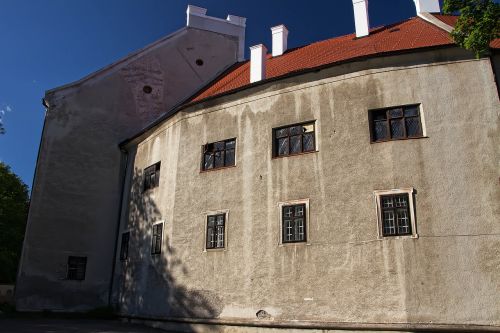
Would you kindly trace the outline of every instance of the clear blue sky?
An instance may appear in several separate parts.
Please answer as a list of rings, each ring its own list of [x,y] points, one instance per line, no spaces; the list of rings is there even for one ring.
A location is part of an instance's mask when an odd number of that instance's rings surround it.
[[[293,47],[354,32],[352,0],[310,0],[306,1],[286,0],[121,0],[0,0],[0,110],[6,111],[3,120],[7,133],[0,136],[0,160],[6,163],[31,187],[43,123],[44,111],[41,101],[46,90],[74,81],[158,39],[179,29],[185,25],[185,13],[188,3],[208,8],[208,15],[225,18],[228,13],[247,17],[247,55],[249,46],[263,42],[270,49],[270,27],[283,23],[290,29],[288,47]],[[413,0],[370,0],[370,23],[372,27],[393,23],[416,15]]]

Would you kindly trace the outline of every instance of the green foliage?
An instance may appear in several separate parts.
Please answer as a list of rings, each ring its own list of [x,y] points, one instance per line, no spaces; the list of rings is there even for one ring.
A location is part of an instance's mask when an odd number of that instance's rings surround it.
[[[500,37],[500,5],[491,0],[444,0],[443,11],[448,14],[460,12],[460,16],[454,29],[452,32],[452,36],[455,42],[460,46],[475,53],[477,58],[489,54],[490,49],[489,45],[492,40]]]
[[[17,175],[11,172],[10,168],[2,162],[0,162],[0,283],[15,283],[17,268],[21,252],[29,203],[28,188]]]

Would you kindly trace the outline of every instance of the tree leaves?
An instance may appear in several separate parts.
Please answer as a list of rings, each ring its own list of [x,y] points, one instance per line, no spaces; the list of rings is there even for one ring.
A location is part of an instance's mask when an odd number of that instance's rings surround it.
[[[500,37],[500,5],[491,0],[444,0],[443,12],[450,14],[459,12],[460,16],[454,29],[451,34],[455,42],[460,46],[466,49],[474,52],[477,58],[488,55],[490,51],[489,45],[492,40]]]
[[[0,162],[0,283],[14,283],[16,278],[17,268],[21,252],[29,203],[28,188],[17,175],[11,172],[10,168],[2,162]]]

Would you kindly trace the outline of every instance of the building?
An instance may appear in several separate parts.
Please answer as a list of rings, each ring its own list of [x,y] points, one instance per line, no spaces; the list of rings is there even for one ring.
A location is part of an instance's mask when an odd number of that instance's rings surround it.
[[[479,59],[456,46],[448,36],[457,18],[439,14],[439,1],[416,1],[417,16],[402,22],[369,30],[367,1],[353,0],[357,33],[287,50],[287,27],[274,26],[271,55],[262,44],[251,48],[251,61],[243,61],[245,18],[229,15],[227,21],[207,16],[204,8],[188,6],[186,27],[162,40],[74,84],[47,92],[45,100],[47,111],[16,294],[17,307],[22,310],[83,310],[111,304],[126,318],[176,329],[222,332],[254,332],[282,330],[419,331],[427,330],[470,331],[500,330],[500,275],[499,98],[495,72],[499,70],[498,39],[491,44],[492,56]]]

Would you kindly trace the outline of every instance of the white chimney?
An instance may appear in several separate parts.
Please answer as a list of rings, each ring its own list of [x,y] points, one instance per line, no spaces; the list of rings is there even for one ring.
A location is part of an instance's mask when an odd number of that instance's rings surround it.
[[[267,49],[264,44],[259,44],[254,46],[250,47],[250,83],[251,83],[263,80],[266,78],[266,59]]]
[[[356,37],[360,38],[369,35],[369,25],[368,4],[368,0],[352,0],[353,4],[355,22],[356,32]]]
[[[439,0],[414,0],[416,8],[417,14],[426,13],[439,13],[440,11],[440,5]]]
[[[282,55],[287,49],[288,30],[285,25],[279,25],[271,28],[272,34],[272,55],[273,57]]]

